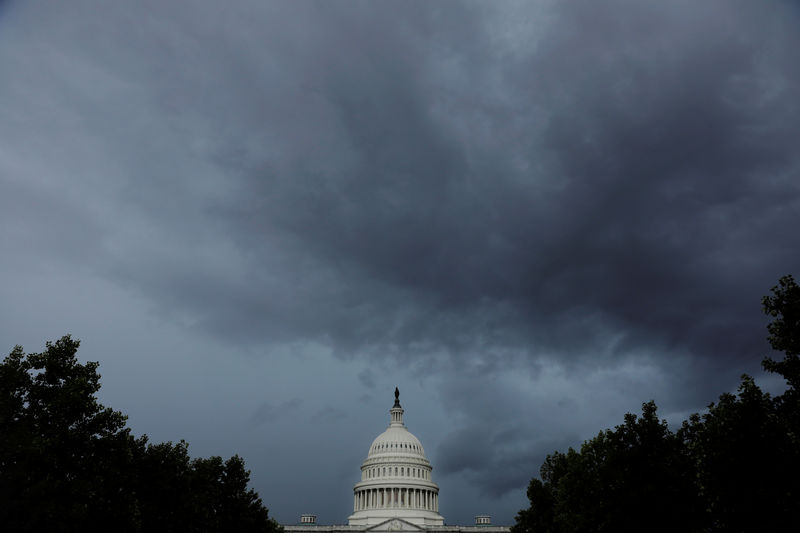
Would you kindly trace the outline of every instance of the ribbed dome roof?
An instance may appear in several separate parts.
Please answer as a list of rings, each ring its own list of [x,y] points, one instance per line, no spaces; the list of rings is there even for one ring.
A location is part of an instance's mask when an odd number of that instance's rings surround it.
[[[392,425],[377,437],[374,440],[369,449],[367,459],[374,458],[378,459],[387,456],[396,456],[399,454],[407,454],[426,459],[425,452],[418,438],[415,436],[403,426]]]

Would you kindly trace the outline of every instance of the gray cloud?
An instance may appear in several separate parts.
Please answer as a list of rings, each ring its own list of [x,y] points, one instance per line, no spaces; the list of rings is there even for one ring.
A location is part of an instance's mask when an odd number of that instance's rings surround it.
[[[734,385],[741,371],[755,372],[766,348],[758,300],[781,275],[796,270],[800,198],[795,140],[800,132],[797,4],[787,2],[577,2],[344,4],[239,2],[224,9],[210,2],[100,5],[88,0],[40,7],[11,1],[0,7],[0,96],[8,104],[0,114],[0,243],[10,254],[4,272],[4,292],[16,302],[39,297],[52,279],[85,280],[87,306],[110,306],[96,288],[105,283],[132,296],[148,314],[188,336],[231,347],[219,356],[283,361],[284,351],[294,349],[297,361],[282,368],[283,375],[333,379],[302,358],[313,351],[355,372],[353,381],[335,386],[362,388],[345,406],[331,406],[313,390],[301,399],[316,424],[348,414],[380,399],[382,387],[418,380],[438,405],[419,421],[442,432],[431,445],[445,485],[467,479],[478,493],[499,499],[524,486],[545,453],[596,432],[653,396],[666,416],[698,409]],[[258,427],[281,423],[277,414],[299,407],[296,391],[251,398]],[[471,511],[460,506],[454,515],[465,521]],[[47,323],[65,319],[52,310]],[[292,448],[273,442],[274,453]]]
[[[328,406],[318,411],[312,415],[311,420],[317,421],[325,419],[332,420],[340,420],[347,417],[348,413],[344,410],[339,408]]]
[[[298,409],[302,404],[303,400],[299,398],[292,398],[276,406],[266,402],[259,405],[250,419],[251,423],[258,426],[275,421],[277,417],[289,415]]]
[[[365,388],[370,389],[375,389],[375,377],[373,372],[371,368],[366,368],[358,374],[358,378],[360,382]]]
[[[365,12],[356,21],[332,14],[311,43],[298,46],[308,62],[285,67],[283,82],[265,78],[246,106],[273,95],[255,132],[276,141],[240,154],[242,197],[232,196],[213,213],[223,225],[222,236],[235,239],[249,282],[233,286],[209,283],[201,270],[195,277],[140,279],[144,287],[159,287],[162,303],[198,309],[205,301],[217,304],[201,320],[202,329],[257,342],[315,337],[349,353],[371,348],[380,353],[458,352],[484,338],[492,346],[583,352],[613,331],[621,335],[619,350],[655,343],[708,356],[721,352],[740,358],[753,353],[762,339],[743,335],[741,326],[758,313],[751,304],[791,258],[791,236],[780,228],[789,226],[797,200],[791,139],[796,131],[796,105],[785,78],[796,75],[788,56],[772,55],[765,64],[753,42],[776,28],[765,24],[753,28],[747,13],[727,12],[727,25],[717,26],[717,12],[691,12],[696,19],[685,29],[688,5],[673,8],[675,13],[627,4],[586,17],[587,6],[566,8],[534,52],[510,63],[501,75],[508,91],[484,94],[484,100],[512,100],[493,117],[491,127],[515,142],[489,155],[480,147],[470,149],[454,118],[432,112],[432,101],[445,100],[449,79],[435,68],[434,35],[381,31],[385,14]],[[446,25],[439,38],[459,43],[487,37]],[[338,40],[336,51],[320,48],[351,29],[359,38]],[[303,21],[317,27],[323,14],[302,12]],[[425,26],[426,15],[411,11],[409,25]],[[218,151],[243,140],[236,135],[215,145]],[[755,273],[744,284],[737,274],[744,268]],[[530,110],[506,124],[516,107]],[[475,67],[488,69],[489,59],[477,57]],[[795,39],[784,30],[771,38]],[[764,218],[762,205],[777,213]],[[338,57],[360,58],[344,65]]]

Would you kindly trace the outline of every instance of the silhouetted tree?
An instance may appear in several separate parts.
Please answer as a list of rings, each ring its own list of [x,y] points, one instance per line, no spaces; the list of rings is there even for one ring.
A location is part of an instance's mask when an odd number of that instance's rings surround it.
[[[777,373],[784,377],[792,389],[799,389],[800,381],[800,288],[790,274],[781,278],[778,285],[771,289],[772,296],[764,296],[762,300],[762,306],[765,313],[774,318],[768,326],[769,335],[768,340],[774,350],[783,352],[785,357],[782,361],[776,361],[769,357],[765,358],[762,364],[767,371]]]
[[[655,402],[643,403],[641,417],[628,413],[622,425],[600,433],[594,438],[584,442],[579,451],[570,448],[566,454],[557,452],[547,457],[540,471],[542,480],[533,479],[527,489],[531,507],[518,513],[514,533],[563,532],[690,531],[697,525],[700,511],[699,502],[694,493],[691,462],[684,453],[680,439],[670,431],[665,420],[658,420]]]
[[[0,501],[0,524],[5,524],[5,530],[50,530],[57,523],[67,531],[113,523],[129,515],[136,506],[124,485],[129,467],[129,432],[125,427],[125,416],[99,404],[94,395],[100,389],[97,363],[78,364],[75,354],[80,343],[66,336],[54,343],[47,342],[45,352],[25,355],[20,347],[16,346],[0,367]]]
[[[623,424],[583,443],[579,452],[570,448],[566,454],[557,452],[547,457],[540,471],[541,480],[533,479],[528,488],[530,507],[519,512],[513,533],[552,533],[594,531],[684,531],[727,532],[800,531],[800,514],[796,510],[800,495],[800,304],[800,288],[791,276],[785,276],[762,301],[764,311],[774,319],[768,326],[770,345],[785,355],[781,361],[766,357],[762,363],[765,370],[779,374],[787,380],[788,389],[775,398],[761,390],[749,376],[744,375],[737,394],[724,394],[702,414],[693,414],[674,435],[663,421],[658,420],[654,402],[644,403],[641,418],[628,413]]]
[[[704,521],[707,531],[739,531],[748,532],[794,530],[799,528],[786,528],[792,523],[800,525],[796,516],[797,497],[791,486],[797,486],[797,480],[790,477],[791,464],[798,452],[792,449],[792,440],[786,430],[785,422],[777,413],[775,400],[759,389],[750,376],[744,376],[737,395],[723,394],[717,403],[710,405],[707,414],[693,414],[679,432],[694,463],[697,492],[707,511]]]
[[[54,343],[47,342],[45,352],[26,355],[18,345],[0,365],[0,531],[37,532],[105,531],[224,532],[232,531],[277,533],[282,528],[272,520],[255,491],[248,489],[249,474],[241,457],[235,456],[224,462],[220,457],[191,460],[186,442],[149,444],[146,436],[136,439],[131,436],[123,414],[101,405],[94,396],[100,387],[96,361],[80,364],[75,356],[80,343],[66,335]]]

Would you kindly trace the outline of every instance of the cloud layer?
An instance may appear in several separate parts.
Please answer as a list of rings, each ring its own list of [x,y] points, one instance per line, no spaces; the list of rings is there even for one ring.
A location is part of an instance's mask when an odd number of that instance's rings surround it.
[[[372,401],[383,402],[382,388],[398,381],[421,383],[419,392],[442,407],[417,421],[439,441],[427,446],[451,489],[478,498],[516,497],[511,504],[495,504],[506,522],[545,453],[585,439],[653,395],[669,417],[697,409],[736,384],[738,373],[755,371],[766,348],[759,299],[781,275],[797,271],[800,218],[800,109],[799,22],[796,2],[647,2],[628,0],[520,3],[425,2],[381,3],[146,2],[110,5],[87,1],[0,5],[0,174],[0,244],[11,254],[3,271],[5,295],[30,299],[57,273],[111,285],[144,303],[141,312],[227,350],[207,357],[282,360],[280,354],[309,352],[357,373],[355,383]],[[266,426],[303,416],[322,424],[344,420],[354,406],[330,406],[320,391],[252,398],[251,425]],[[459,507],[454,496],[453,522],[466,522],[478,509]],[[291,381],[304,366],[288,364],[282,371]]]

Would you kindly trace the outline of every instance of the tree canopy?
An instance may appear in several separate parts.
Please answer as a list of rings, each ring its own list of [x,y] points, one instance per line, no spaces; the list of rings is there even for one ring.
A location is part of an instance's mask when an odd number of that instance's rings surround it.
[[[76,356],[80,342],[67,335],[55,342],[47,342],[45,352],[26,354],[19,345],[0,364],[0,514],[0,531],[72,531],[259,532],[278,533],[281,528],[269,515],[257,493],[248,487],[249,474],[242,459],[236,455],[225,461],[220,457],[190,459],[186,442],[151,444],[146,436],[134,438],[126,424],[126,415],[100,404],[95,395],[100,388],[97,362],[79,363]]]
[[[788,389],[776,398],[761,390],[750,376],[744,375],[737,394],[724,394],[702,414],[693,414],[675,433],[669,429],[665,420],[658,420],[654,401],[642,405],[642,415],[625,414],[623,425],[599,433],[579,448],[548,455],[540,469],[540,479],[532,478],[527,491],[530,507],[519,512],[512,533],[621,532],[631,531],[742,532],[800,530],[800,514],[796,511],[800,495],[800,362],[800,288],[791,276],[785,276],[762,301],[764,312],[773,318],[768,327],[770,345],[785,356],[779,362],[766,356],[762,368],[785,377]]]

